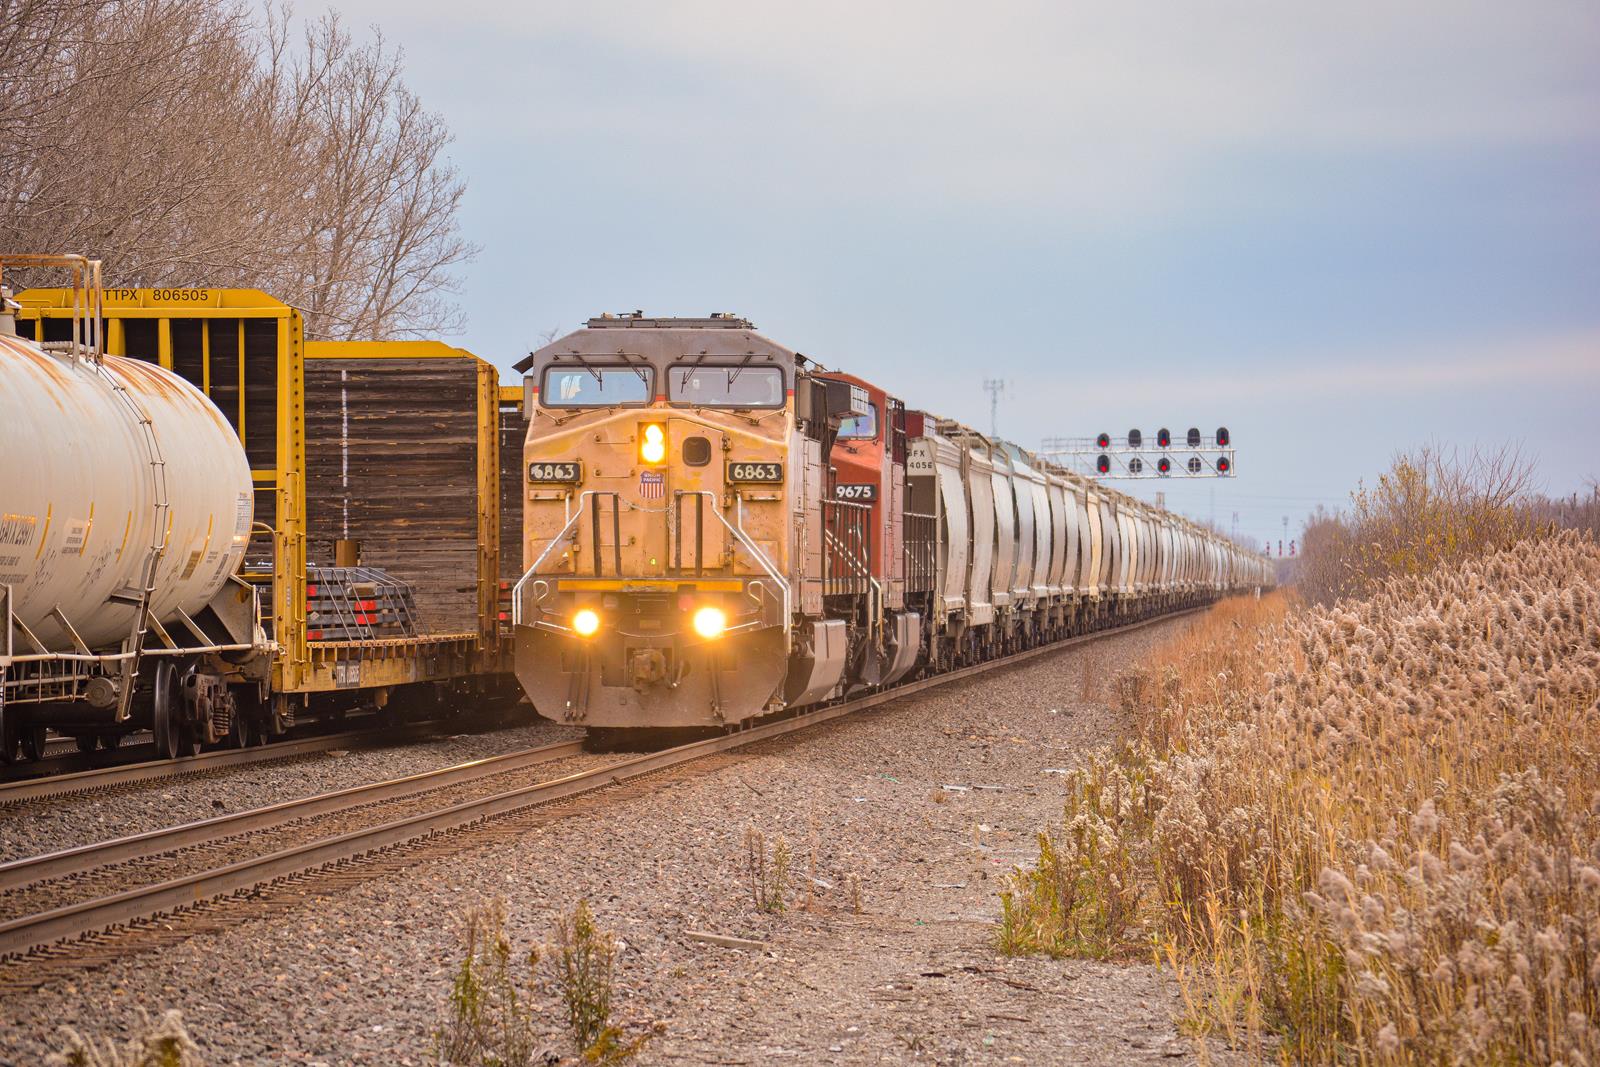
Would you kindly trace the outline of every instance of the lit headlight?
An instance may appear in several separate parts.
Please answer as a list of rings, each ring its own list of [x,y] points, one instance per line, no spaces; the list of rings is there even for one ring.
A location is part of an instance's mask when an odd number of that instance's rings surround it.
[[[667,448],[665,430],[661,424],[649,423],[642,426],[639,447],[639,456],[645,462],[651,464],[661,464],[666,458]]]
[[[596,633],[600,626],[600,617],[594,610],[585,608],[578,611],[572,616],[572,629],[581,636],[588,637]]]
[[[708,606],[698,609],[693,616],[692,623],[695,632],[705,638],[714,638],[720,636],[726,628],[727,622],[725,613],[722,609]]]

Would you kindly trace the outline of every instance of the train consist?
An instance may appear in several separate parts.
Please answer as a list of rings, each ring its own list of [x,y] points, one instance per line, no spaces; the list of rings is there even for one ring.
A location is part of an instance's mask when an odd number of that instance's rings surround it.
[[[967,665],[1075,634],[1182,609],[1273,581],[1269,562],[1181,518],[1044,463],[1016,446],[907,406],[875,384],[824,367],[756,333],[750,322],[731,316],[669,318],[600,317],[522,360],[529,418],[524,455],[524,572],[512,594],[516,675],[541,715],[607,731],[667,727],[729,728],[757,717]]]
[[[340,719],[349,711],[429,712],[459,694],[514,693],[503,594],[521,571],[519,552],[500,553],[501,532],[520,528],[521,390],[501,390],[495,366],[437,342],[306,343],[298,311],[254,289],[101,290],[97,263],[77,257],[7,256],[0,269],[58,267],[73,273],[71,288],[25,290],[0,313],[0,760],[40,757],[48,727],[75,737],[81,749],[114,745],[130,731],[150,729],[163,756],[269,740],[307,718]]]
[[[1017,447],[906,406],[874,383],[821,366],[728,315],[688,320],[602,317],[528,357],[523,389],[501,387],[493,365],[441,342],[305,342],[298,311],[254,289],[102,290],[96,262],[77,257],[2,256],[0,269],[63,267],[73,286],[20,292],[0,316],[0,761],[41,757],[48,728],[91,749],[149,729],[162,756],[268,741],[303,720],[440,710],[455,698],[526,693],[540,715],[597,729],[717,728],[966,665],[1101,627],[1181,609],[1272,580],[1267,562],[1182,519],[1046,464]]]

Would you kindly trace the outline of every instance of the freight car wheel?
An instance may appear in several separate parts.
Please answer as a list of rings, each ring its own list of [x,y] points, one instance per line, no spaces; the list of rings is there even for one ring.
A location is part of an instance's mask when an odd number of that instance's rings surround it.
[[[38,762],[42,760],[46,751],[47,727],[42,724],[28,724],[21,727],[21,744],[23,757],[30,762]]]
[[[179,733],[181,710],[181,702],[174,670],[170,663],[163,661],[157,665],[154,681],[154,699],[152,728],[158,757],[164,759],[174,758],[179,753],[180,741]]]
[[[81,753],[89,753],[95,750],[99,741],[98,736],[92,733],[79,733],[74,738],[77,750]]]
[[[191,723],[181,723],[178,729],[178,755],[185,757],[198,756],[202,750],[203,739],[197,728]]]
[[[0,707],[0,763],[7,765],[16,763],[20,738],[17,720],[19,713],[16,709],[10,710]]]
[[[113,731],[109,731],[98,734],[98,741],[101,748],[108,751],[113,750],[119,747],[123,735],[119,732]]]

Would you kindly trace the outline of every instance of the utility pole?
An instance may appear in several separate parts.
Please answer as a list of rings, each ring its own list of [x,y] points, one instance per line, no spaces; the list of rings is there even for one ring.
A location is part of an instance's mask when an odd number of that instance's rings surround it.
[[[999,401],[1005,390],[1005,383],[1003,379],[990,379],[986,378],[983,382],[983,387],[990,395],[991,417],[991,438],[998,438],[998,429],[997,422]]]

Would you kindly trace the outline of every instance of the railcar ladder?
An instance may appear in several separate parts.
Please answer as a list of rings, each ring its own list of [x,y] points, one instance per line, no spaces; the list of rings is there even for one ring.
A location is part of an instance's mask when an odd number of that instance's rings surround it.
[[[96,359],[96,369],[109,384],[114,393],[134,417],[149,462],[154,515],[151,540],[141,572],[139,588],[130,590],[126,600],[136,606],[129,635],[124,644],[121,679],[118,689],[117,721],[123,721],[128,717],[141,663],[144,646],[150,630],[150,607],[156,588],[156,572],[168,546],[170,505],[165,474],[165,462],[150,416],[119,381]]]

